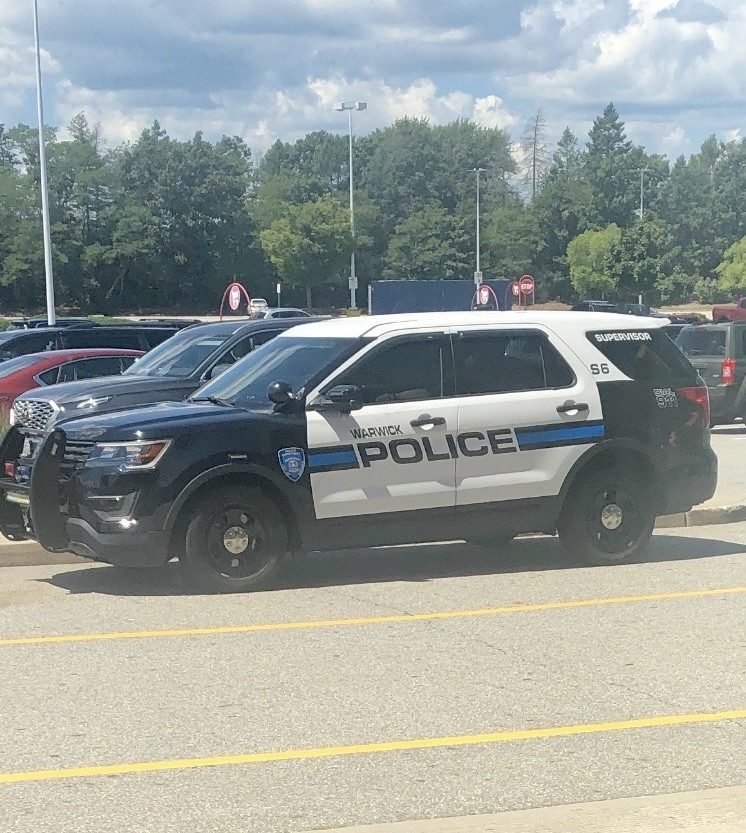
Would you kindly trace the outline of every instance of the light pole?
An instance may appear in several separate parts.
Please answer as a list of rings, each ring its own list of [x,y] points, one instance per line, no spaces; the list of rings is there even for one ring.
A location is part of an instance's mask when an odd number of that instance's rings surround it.
[[[639,211],[640,219],[642,222],[644,210],[644,173],[651,170],[646,166],[640,169],[640,206]]]
[[[476,287],[482,284],[482,275],[480,267],[480,187],[481,173],[486,171],[486,169],[480,168],[474,168],[469,170],[476,173],[476,270],[474,274],[474,280]]]
[[[349,192],[350,214],[351,236],[352,247],[350,267],[349,290],[350,288],[350,309],[356,309],[356,300],[357,280],[355,270],[355,236],[354,213],[353,180],[353,151],[352,110],[362,111],[367,109],[367,102],[343,102],[335,109],[341,112],[348,111],[349,139]]]
[[[33,13],[36,57],[37,102],[39,143],[40,181],[42,204],[43,237],[44,247],[46,292],[47,321],[50,326],[54,325],[56,320],[55,308],[53,272],[47,178],[46,153],[45,149],[40,56],[38,21],[38,7],[37,0],[33,0]]]

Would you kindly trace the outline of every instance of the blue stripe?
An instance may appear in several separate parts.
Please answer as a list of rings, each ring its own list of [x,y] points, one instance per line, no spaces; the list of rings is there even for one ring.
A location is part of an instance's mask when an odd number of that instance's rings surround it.
[[[575,427],[565,427],[551,430],[525,433],[519,430],[515,432],[520,445],[560,442],[570,440],[600,438],[604,436],[605,430],[604,425],[597,425],[591,426],[579,425]]]
[[[357,458],[354,451],[346,451],[332,452],[317,454],[309,453],[309,466],[322,466],[349,463],[357,463]]]

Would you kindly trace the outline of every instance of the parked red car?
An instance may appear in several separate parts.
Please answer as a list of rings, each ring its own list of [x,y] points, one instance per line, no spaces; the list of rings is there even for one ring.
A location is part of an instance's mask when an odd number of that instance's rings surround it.
[[[17,396],[31,389],[56,383],[112,375],[119,375],[139,357],[143,355],[143,351],[107,348],[89,348],[39,352],[20,356],[0,363],[0,419],[6,421],[13,402]]]

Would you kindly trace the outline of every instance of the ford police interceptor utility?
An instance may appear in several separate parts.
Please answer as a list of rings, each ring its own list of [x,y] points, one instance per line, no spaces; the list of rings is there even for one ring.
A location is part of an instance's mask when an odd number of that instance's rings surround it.
[[[190,400],[71,420],[52,429],[36,446],[11,427],[0,448],[5,476],[0,482],[0,528],[8,538],[35,537],[44,547],[128,567],[151,567],[176,557],[202,586],[223,590],[265,587],[286,553],[453,539],[508,539],[522,532],[558,533],[572,556],[605,565],[633,558],[646,546],[658,514],[687,510],[714,495],[717,463],[709,441],[709,395],[696,372],[655,321],[605,313],[436,313],[367,317],[311,323],[282,333],[196,392]]]

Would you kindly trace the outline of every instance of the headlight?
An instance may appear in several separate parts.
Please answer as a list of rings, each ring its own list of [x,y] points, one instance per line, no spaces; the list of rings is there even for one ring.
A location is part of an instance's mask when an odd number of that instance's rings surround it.
[[[94,465],[98,463],[116,464],[126,468],[143,469],[152,468],[156,465],[171,443],[171,440],[145,440],[132,442],[112,443],[96,443],[88,459],[90,463]]]
[[[112,396],[104,396],[100,397],[90,397],[77,403],[75,406],[76,409],[91,408],[95,408],[104,403],[112,399]],[[71,409],[73,405],[69,405],[68,408]]]

